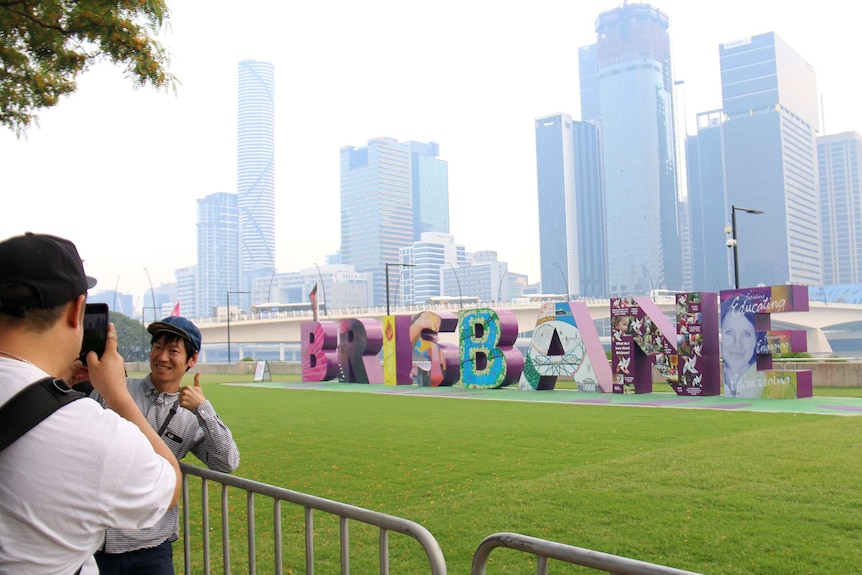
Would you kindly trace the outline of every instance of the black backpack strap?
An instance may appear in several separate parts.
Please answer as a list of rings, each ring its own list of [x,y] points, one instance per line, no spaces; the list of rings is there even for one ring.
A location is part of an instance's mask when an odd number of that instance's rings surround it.
[[[46,377],[27,386],[16,394],[0,407],[0,452],[7,447],[61,407],[86,395],[71,389],[60,379]]]

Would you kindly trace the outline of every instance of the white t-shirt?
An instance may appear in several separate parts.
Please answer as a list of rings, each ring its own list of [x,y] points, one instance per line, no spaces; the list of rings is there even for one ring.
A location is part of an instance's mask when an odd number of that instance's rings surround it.
[[[70,575],[83,564],[82,575],[98,575],[98,568],[91,556],[102,545],[107,528],[144,528],[153,525],[168,510],[176,482],[175,472],[169,462],[155,453],[143,433],[133,424],[87,397],[62,407],[0,453],[0,573],[22,575]],[[0,358],[0,405],[25,386],[47,375],[39,369],[15,360]]]

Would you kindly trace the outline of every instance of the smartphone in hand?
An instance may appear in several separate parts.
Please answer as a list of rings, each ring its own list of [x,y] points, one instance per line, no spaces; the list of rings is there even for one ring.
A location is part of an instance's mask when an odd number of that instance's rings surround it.
[[[83,324],[84,330],[80,359],[84,365],[87,365],[86,357],[89,351],[95,351],[100,358],[104,352],[107,336],[109,320],[109,312],[108,305],[103,303],[87,303],[86,306]]]

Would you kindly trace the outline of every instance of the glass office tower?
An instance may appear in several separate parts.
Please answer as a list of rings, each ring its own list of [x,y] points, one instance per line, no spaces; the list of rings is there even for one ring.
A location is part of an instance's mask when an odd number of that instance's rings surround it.
[[[413,226],[413,241],[419,241],[423,233],[430,232],[449,233],[449,202],[448,179],[448,161],[439,158],[439,144],[432,142],[426,143],[410,141],[412,181],[414,219]]]
[[[342,262],[353,265],[357,271],[373,275],[371,305],[384,305],[386,292],[385,277],[385,264],[399,263],[399,249],[413,243],[413,202],[410,145],[391,138],[377,138],[368,141],[367,146],[357,148],[350,146],[342,148],[340,154],[341,190],[341,240]],[[400,271],[391,266],[393,272]]]
[[[793,284],[820,285],[822,281],[816,147],[815,134],[819,127],[815,74],[810,65],[781,38],[771,32],[719,45],[724,120],[722,126],[724,147],[725,217],[730,222],[732,206],[761,210],[763,214],[737,213],[738,259],[740,286]]]
[[[577,233],[575,237],[569,232],[569,245],[571,250],[577,249],[579,270],[579,295],[583,297],[608,297],[607,227],[601,155],[601,142],[599,128],[592,122],[581,122],[575,121],[572,126],[573,150],[575,158],[575,194],[577,210]],[[572,239],[577,243],[572,247]]]
[[[673,100],[673,87],[667,15],[647,4],[625,4],[621,7],[600,14],[595,25],[597,40],[595,45],[580,48],[579,53],[583,121],[597,121],[601,129],[602,156],[607,220],[607,255],[610,296],[645,293],[654,288],[678,289],[682,287],[682,270],[679,232]]]
[[[686,138],[687,158],[688,196],[692,261],[692,289],[696,291],[719,291],[733,288],[733,274],[725,230],[729,223],[725,198],[722,127],[723,113],[719,110],[697,114],[697,134]]]
[[[400,261],[414,266],[400,269],[390,269],[390,282],[396,274],[399,288],[394,288],[393,293],[398,292],[397,304],[425,304],[432,298],[442,296],[441,279],[441,270],[448,267],[457,268],[465,261],[465,249],[463,245],[456,244],[453,235],[436,232],[424,232],[419,240],[400,250]],[[396,304],[395,295],[392,302]]]
[[[844,132],[817,138],[821,224],[823,275],[823,285],[854,284],[862,282],[862,183],[860,171],[862,164],[862,136],[855,132]]]
[[[205,317],[213,316],[215,308],[227,305],[227,291],[237,291],[239,287],[239,224],[237,194],[214,193],[197,200],[197,250],[196,311],[181,310],[183,314]]]
[[[607,297],[606,226],[604,196],[602,185],[600,140],[597,127],[593,123],[573,121],[568,114],[556,114],[536,119],[535,125],[540,249],[540,266],[542,291],[547,294],[566,294],[574,296]]]
[[[399,249],[413,244],[415,238],[422,238],[418,230],[447,233],[449,224],[448,199],[448,163],[438,158],[439,148],[437,143],[401,142],[392,138],[374,138],[362,147],[346,146],[340,151],[341,192],[341,261],[353,265],[356,271],[372,275],[371,305],[384,305],[386,296],[385,274],[386,264],[399,264]],[[401,273],[396,266],[390,265],[390,298]]]
[[[540,256],[540,268],[542,292],[546,294],[577,294],[569,288],[578,286],[578,252],[570,253],[568,245],[568,229],[577,234],[577,215],[575,199],[575,169],[574,143],[571,117],[567,114],[556,114],[535,120]]]
[[[240,267],[242,276],[241,285],[243,291],[252,291],[257,276],[271,277],[275,269],[275,190],[274,165],[274,65],[268,62],[249,60],[239,61],[238,72],[237,189],[240,229]],[[236,299],[245,310],[250,306],[250,295],[244,294]]]

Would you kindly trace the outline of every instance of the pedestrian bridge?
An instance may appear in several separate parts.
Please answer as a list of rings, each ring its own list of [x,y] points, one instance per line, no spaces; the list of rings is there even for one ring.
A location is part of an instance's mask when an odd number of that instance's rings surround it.
[[[254,314],[233,314],[229,317],[196,318],[195,322],[202,331],[203,342],[209,344],[300,343],[300,323],[312,320],[312,311],[294,311],[290,312],[269,312]],[[808,335],[808,351],[814,355],[828,355],[832,350],[823,332],[823,328],[834,328],[843,324],[862,322],[862,305],[811,301],[807,312],[789,312],[772,315],[772,324],[775,329],[805,329]],[[522,336],[533,330],[542,303],[534,302],[489,302],[485,304],[465,306],[465,310],[474,307],[489,307],[497,309],[509,309],[515,313]],[[386,307],[381,306],[368,308],[342,308],[329,310],[327,314],[320,314],[318,319],[334,321],[350,318],[370,318],[380,320],[386,315]],[[390,314],[395,315],[412,315],[426,310],[447,311],[458,314],[459,308],[457,304],[448,303],[432,305],[390,306]],[[608,299],[578,300],[586,304],[594,321],[610,318],[610,303]],[[666,314],[674,314],[674,297],[660,297],[655,299],[657,305]],[[457,342],[457,334],[440,334],[440,340]]]

